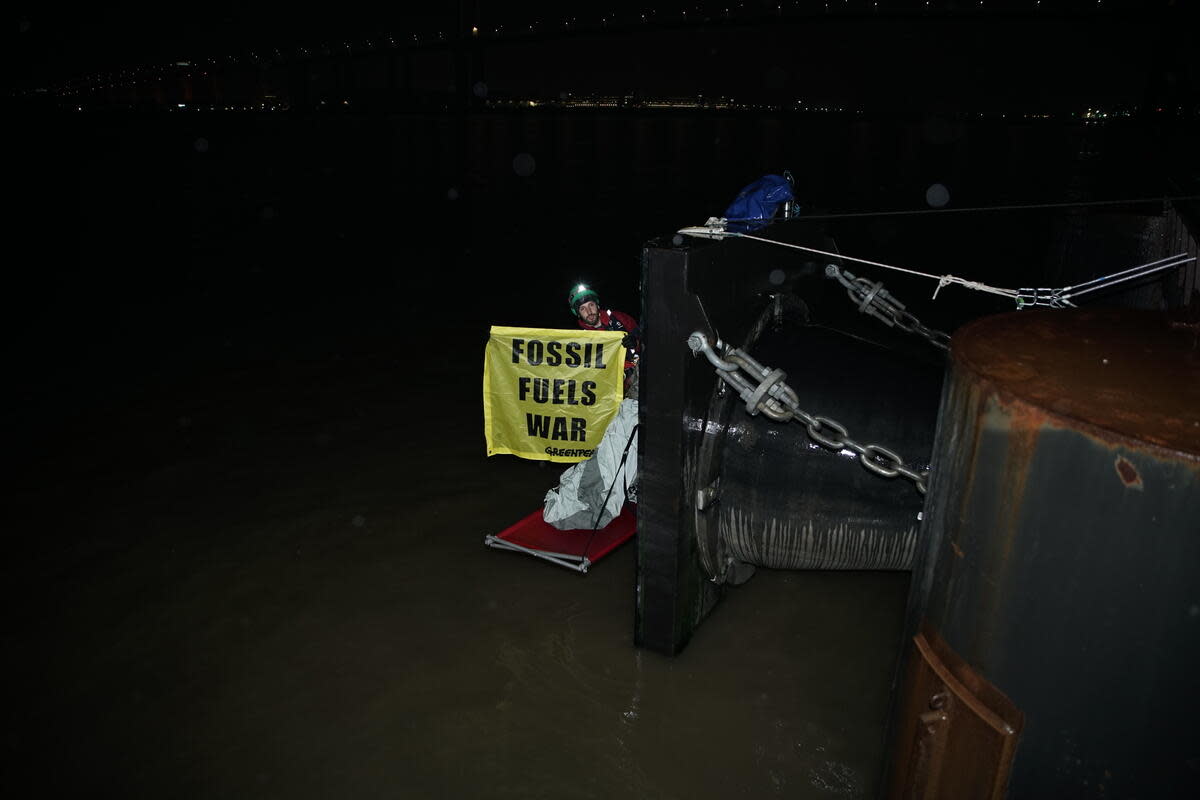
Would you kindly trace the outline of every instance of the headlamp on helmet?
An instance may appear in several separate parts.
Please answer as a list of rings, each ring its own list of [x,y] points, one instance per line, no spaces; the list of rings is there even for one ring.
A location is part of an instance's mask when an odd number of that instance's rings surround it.
[[[577,317],[579,316],[579,308],[584,302],[593,301],[599,304],[598,294],[585,284],[581,283],[572,289],[568,296],[568,304],[573,314]]]

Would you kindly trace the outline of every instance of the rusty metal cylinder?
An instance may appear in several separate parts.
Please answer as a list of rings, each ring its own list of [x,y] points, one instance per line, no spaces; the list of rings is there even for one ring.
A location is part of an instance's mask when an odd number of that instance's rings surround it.
[[[1009,777],[1007,797],[1192,797],[1200,783],[1200,326],[1148,311],[1103,309],[1022,312],[979,319],[956,333],[943,394],[922,537],[926,549],[916,565],[913,616],[1025,714]]]

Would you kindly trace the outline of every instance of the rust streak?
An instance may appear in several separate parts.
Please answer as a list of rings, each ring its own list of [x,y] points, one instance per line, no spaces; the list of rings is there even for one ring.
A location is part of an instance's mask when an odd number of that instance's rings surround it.
[[[1006,393],[1045,411],[1073,429],[1087,427],[1089,435],[1112,446],[1130,440],[1174,451],[1174,457],[1195,462],[1200,456],[1200,363],[1190,325],[1181,326],[1160,312],[1125,309],[1075,309],[1064,311],[1027,311],[996,315],[973,321],[955,333],[951,358]]]
[[[1115,462],[1116,471],[1122,481],[1127,488],[1142,490],[1144,489],[1144,485],[1140,475],[1132,463],[1122,456],[1118,456]]]

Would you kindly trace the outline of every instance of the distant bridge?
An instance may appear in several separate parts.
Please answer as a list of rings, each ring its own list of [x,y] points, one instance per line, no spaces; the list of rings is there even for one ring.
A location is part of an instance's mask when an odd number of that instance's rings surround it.
[[[1068,95],[1078,105],[1090,85],[1099,94],[1120,91],[1143,100],[1150,51],[1139,62],[1139,48],[1171,48],[1160,36],[1176,10],[1168,0],[1052,0],[987,4],[949,0],[784,0],[780,2],[692,3],[673,10],[582,15],[555,20],[515,20],[489,24],[479,2],[463,2],[458,22],[443,28],[280,47],[91,74],[42,91],[42,96],[63,107],[84,109],[321,110],[467,110],[522,101],[563,101],[602,97],[605,104],[633,105],[643,98],[685,98],[699,106],[730,105],[730,99],[785,108],[921,104],[977,110],[1015,95],[1028,111],[1060,111]]]

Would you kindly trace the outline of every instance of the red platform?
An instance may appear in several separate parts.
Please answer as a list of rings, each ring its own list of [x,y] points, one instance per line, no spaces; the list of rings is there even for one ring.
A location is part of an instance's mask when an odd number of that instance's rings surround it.
[[[542,510],[538,510],[496,535],[489,535],[484,539],[487,546],[525,553],[585,573],[591,565],[634,536],[636,532],[636,507],[627,503],[620,514],[606,526],[594,532],[589,529],[560,530],[545,522]]]

